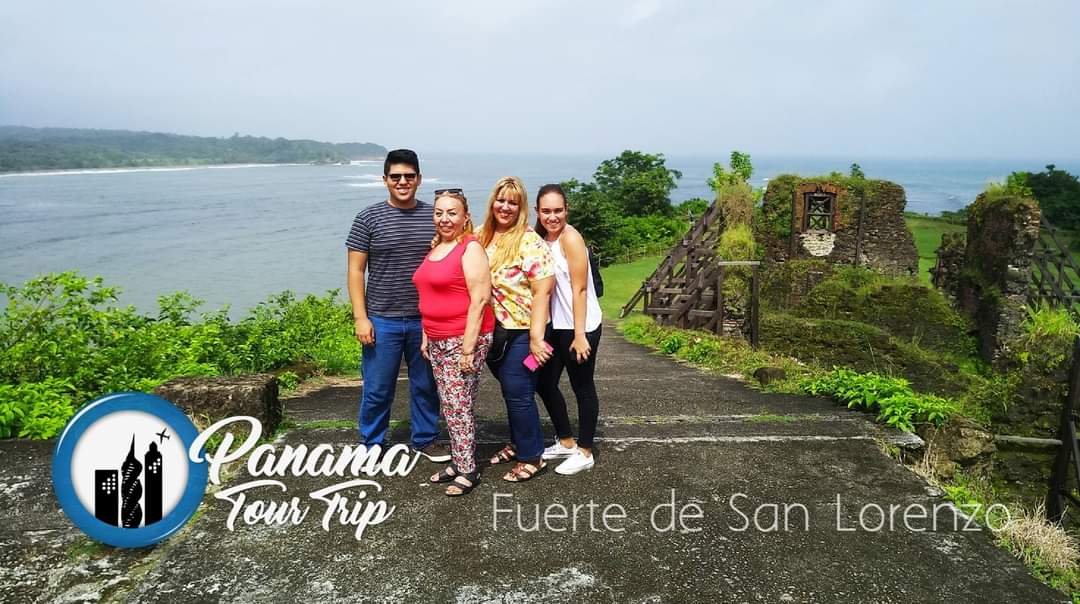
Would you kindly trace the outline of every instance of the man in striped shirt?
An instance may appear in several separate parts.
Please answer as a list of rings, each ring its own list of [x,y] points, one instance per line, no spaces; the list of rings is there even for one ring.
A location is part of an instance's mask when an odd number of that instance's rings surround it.
[[[384,165],[384,180],[389,192],[388,201],[370,206],[357,213],[346,242],[348,250],[348,289],[354,317],[355,334],[362,346],[363,390],[358,417],[361,441],[369,446],[380,445],[384,447],[399,369],[403,356],[408,368],[410,399],[411,441],[413,448],[434,462],[450,461],[450,453],[446,447],[434,442],[438,432],[439,400],[430,365],[420,352],[422,333],[417,292],[411,278],[429,250],[434,231],[432,206],[415,198],[421,179],[417,154],[405,148],[388,152]]]

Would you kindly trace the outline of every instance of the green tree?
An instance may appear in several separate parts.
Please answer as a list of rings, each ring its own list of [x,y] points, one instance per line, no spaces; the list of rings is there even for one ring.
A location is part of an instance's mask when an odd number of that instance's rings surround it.
[[[736,150],[731,153],[728,168],[716,161],[713,166],[713,176],[707,179],[707,183],[719,196],[723,190],[729,187],[748,183],[752,175],[753,171],[750,155]]]
[[[644,216],[655,214],[670,216],[674,213],[669,194],[677,187],[676,180],[682,177],[681,172],[666,167],[663,154],[649,154],[636,151],[625,150],[618,157],[603,161],[594,174],[595,185],[598,192],[616,204],[624,216]]]
[[[696,220],[702,216],[708,209],[710,204],[707,200],[700,198],[694,198],[682,202],[676,206],[676,215],[680,217],[691,216]]]
[[[858,163],[852,163],[850,169],[850,178],[857,179],[865,179],[865,174],[861,167]]]
[[[1037,201],[1048,220],[1058,226],[1071,229],[1080,229],[1080,178],[1065,171],[1057,169],[1054,164],[1046,165],[1046,170],[1038,173],[1022,173],[1025,177],[1024,184]]]
[[[616,231],[621,216],[618,206],[599,191],[595,184],[580,182],[574,179],[560,183],[566,195],[569,208],[568,221],[574,225],[588,243],[598,245],[610,240]]]

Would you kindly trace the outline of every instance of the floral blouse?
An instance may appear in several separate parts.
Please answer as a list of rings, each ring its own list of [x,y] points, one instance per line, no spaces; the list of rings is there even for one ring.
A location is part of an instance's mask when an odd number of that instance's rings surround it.
[[[554,262],[549,248],[538,234],[529,229],[522,238],[518,256],[510,263],[492,271],[492,285],[493,291],[491,304],[497,321],[506,329],[526,329],[530,327],[532,302],[531,281],[552,277],[554,273]],[[490,258],[494,255],[495,246],[492,242],[486,250]]]

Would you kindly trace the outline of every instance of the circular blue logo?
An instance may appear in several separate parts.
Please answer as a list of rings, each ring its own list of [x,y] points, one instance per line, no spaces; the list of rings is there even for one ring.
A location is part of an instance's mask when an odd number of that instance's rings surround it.
[[[127,392],[106,395],[87,404],[70,420],[57,442],[52,465],[53,486],[61,507],[72,522],[91,538],[116,547],[142,547],[162,541],[184,526],[201,503],[208,479],[206,462],[192,462],[188,456],[188,449],[199,433],[183,412],[165,399],[146,393]]]

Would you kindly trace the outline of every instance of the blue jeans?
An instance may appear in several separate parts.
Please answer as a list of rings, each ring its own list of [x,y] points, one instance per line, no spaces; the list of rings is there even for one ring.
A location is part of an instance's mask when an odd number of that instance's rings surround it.
[[[391,403],[394,398],[401,360],[404,355],[408,370],[410,397],[411,442],[415,448],[423,448],[435,440],[438,432],[439,400],[430,364],[421,354],[422,331],[420,317],[389,317],[369,316],[375,331],[375,344],[362,347],[362,367],[363,387],[358,419],[361,442],[369,446],[384,445],[389,425]]]
[[[487,358],[489,368],[500,383],[508,414],[511,440],[519,460],[528,461],[539,460],[543,451],[543,438],[538,410],[534,397],[537,381],[537,374],[524,366],[523,361],[530,352],[528,330],[509,330],[504,352],[500,355],[500,351],[495,349],[498,343],[494,343]]]

